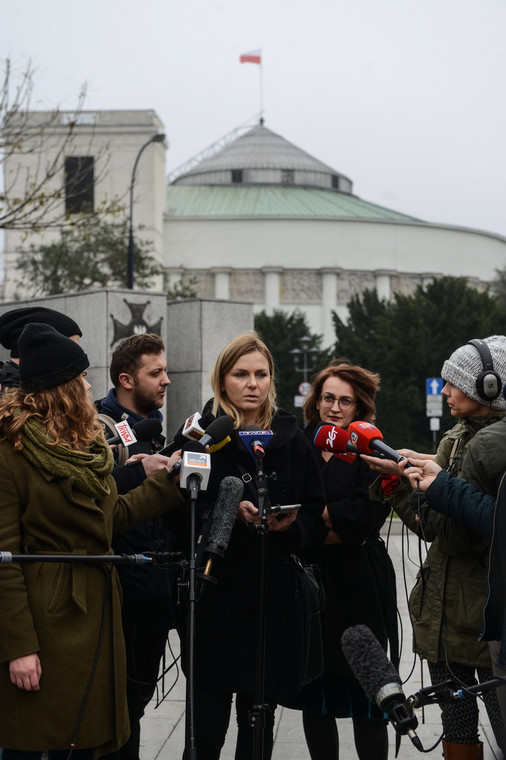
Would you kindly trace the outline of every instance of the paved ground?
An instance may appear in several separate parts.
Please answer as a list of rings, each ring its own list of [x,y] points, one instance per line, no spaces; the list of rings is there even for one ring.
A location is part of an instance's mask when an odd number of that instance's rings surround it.
[[[142,733],[141,760],[178,760],[182,757],[185,729],[185,679],[180,673],[172,692],[157,709],[152,702],[142,722]],[[427,670],[423,675],[423,684],[419,662],[412,673],[413,663],[410,628],[407,614],[406,589],[411,590],[416,572],[417,544],[412,535],[409,543],[398,533],[388,538],[388,549],[397,572],[398,588],[398,605],[403,627],[404,642],[401,665],[401,674],[406,695],[414,694],[421,688],[430,684]],[[275,742],[272,760],[309,760],[299,712],[279,707],[276,713]],[[416,712],[419,722],[417,733],[425,750],[429,749],[438,739],[441,729],[438,705],[432,705]],[[354,747],[350,720],[338,720],[342,760],[355,760],[357,756]],[[489,760],[502,757],[497,749],[484,708],[481,708],[481,738],[485,746],[484,759]],[[422,756],[407,737],[403,737],[398,757],[402,760],[410,760]],[[235,727],[232,719],[226,743],[221,756],[222,760],[233,760],[235,748]],[[395,733],[390,725],[390,759],[395,757]],[[179,653],[177,636],[171,634],[171,642],[174,652]],[[442,754],[440,745],[430,753],[429,757],[440,758]]]

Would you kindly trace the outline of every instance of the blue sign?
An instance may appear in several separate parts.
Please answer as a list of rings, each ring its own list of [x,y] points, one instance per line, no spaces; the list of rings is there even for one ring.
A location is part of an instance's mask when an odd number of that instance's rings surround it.
[[[440,378],[426,378],[426,396],[435,396],[440,395],[443,385],[443,380]]]

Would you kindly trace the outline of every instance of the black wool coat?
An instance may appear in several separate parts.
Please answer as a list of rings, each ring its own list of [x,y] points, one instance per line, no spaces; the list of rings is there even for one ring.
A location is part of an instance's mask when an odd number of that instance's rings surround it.
[[[297,693],[302,686],[304,666],[304,616],[300,588],[300,569],[292,557],[292,553],[300,554],[322,542],[326,532],[322,517],[324,498],[320,477],[313,453],[302,432],[297,427],[295,417],[281,410],[272,422],[273,434],[262,461],[267,480],[271,505],[301,503],[295,522],[284,532],[269,532],[267,571],[266,670],[265,697],[271,701],[279,701],[283,695]],[[224,559],[214,563],[212,573],[217,581],[215,585],[207,584],[196,606],[195,677],[197,684],[206,688],[254,695],[255,689],[257,624],[259,604],[261,536],[236,520]],[[210,481],[198,504],[197,524],[199,532],[204,512],[215,502],[221,480],[230,475],[241,478],[244,472],[255,475],[256,467],[254,460],[235,431],[231,443],[212,455]],[[257,493],[251,484],[245,487],[243,498],[257,504]],[[182,652],[186,654],[186,628],[184,618],[181,622]],[[187,526],[179,526],[179,537],[187,536]]]
[[[342,543],[321,546],[311,557],[320,567],[326,592],[326,605],[322,617],[324,643],[325,671],[337,675],[351,675],[350,670],[342,652],[340,641],[343,632],[351,625],[366,624],[384,648],[390,647],[390,657],[395,664],[398,660],[398,645],[395,570],[379,532],[390,511],[388,506],[369,499],[368,490],[376,476],[359,456],[351,463],[334,456],[326,462],[315,447],[333,529],[338,533]],[[312,442],[316,426],[308,426],[305,431],[307,439]]]

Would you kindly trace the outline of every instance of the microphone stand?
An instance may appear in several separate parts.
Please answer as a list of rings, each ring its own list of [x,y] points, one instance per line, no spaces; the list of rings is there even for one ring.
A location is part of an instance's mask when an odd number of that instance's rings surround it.
[[[446,704],[470,696],[479,695],[493,688],[497,688],[502,686],[506,686],[506,677],[499,676],[491,680],[466,687],[458,686],[450,679],[435,685],[426,687],[408,697],[406,701],[411,707],[416,708],[422,707],[431,704]]]
[[[0,551],[0,564],[49,562],[56,563],[101,564],[128,564],[134,566],[149,565],[163,567],[171,567],[176,564],[180,564],[183,557],[182,553],[177,552],[136,554],[126,554],[116,555],[112,554],[102,555],[72,554],[16,554],[6,551]]]
[[[270,511],[270,506],[267,486],[262,464],[262,458],[256,454],[256,475],[255,480],[258,493],[258,507],[260,520],[259,524],[250,524],[251,529],[260,534],[261,545],[260,568],[259,604],[257,626],[256,667],[255,690],[255,702],[249,712],[250,725],[253,729],[253,760],[263,760],[264,754],[264,733],[268,715],[272,713],[270,705],[265,703],[265,655],[266,633],[266,610],[268,567],[268,550],[269,528],[267,521],[267,515]]]
[[[197,756],[195,729],[195,697],[194,693],[195,649],[195,620],[196,586],[196,508],[201,481],[201,477],[193,473],[188,477],[187,486],[190,496],[190,558],[188,564],[188,588],[187,629],[186,635],[187,645],[186,668],[186,705],[185,728],[185,741],[184,760],[196,760]]]

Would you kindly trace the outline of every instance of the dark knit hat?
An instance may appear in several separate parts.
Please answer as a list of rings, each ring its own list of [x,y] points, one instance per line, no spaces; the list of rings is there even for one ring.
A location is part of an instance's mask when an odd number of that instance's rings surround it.
[[[29,323],[40,323],[50,325],[63,335],[69,337],[73,335],[77,335],[82,336],[82,332],[78,325],[73,319],[62,313],[45,307],[36,306],[11,310],[5,313],[0,316],[0,342],[3,346],[11,351],[11,357],[19,358],[19,351],[17,344],[19,338],[25,326]]]
[[[506,409],[506,400],[501,394],[493,401],[487,402],[479,395],[476,384],[477,378],[483,370],[483,362],[479,352],[474,345],[466,344],[453,352],[449,359],[445,361],[441,372],[441,376],[445,382],[449,382],[470,398],[481,403],[487,403],[494,409],[502,410]],[[506,380],[506,337],[502,335],[493,335],[482,340],[487,345],[491,355],[494,370],[498,375],[503,384]]]
[[[64,336],[53,327],[49,325],[40,323],[30,323],[24,327],[18,342],[20,354],[19,368],[21,389],[26,392],[34,392],[55,387],[64,383],[76,377],[89,367],[88,357],[81,347],[74,341]]]

